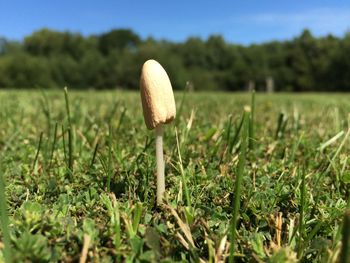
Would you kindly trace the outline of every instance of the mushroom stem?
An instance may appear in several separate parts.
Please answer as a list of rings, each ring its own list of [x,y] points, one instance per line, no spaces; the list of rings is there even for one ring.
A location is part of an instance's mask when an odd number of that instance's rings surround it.
[[[165,184],[164,169],[163,148],[163,130],[162,123],[155,128],[156,138],[156,155],[157,175],[157,203],[159,206],[162,202],[163,197],[165,190]]]

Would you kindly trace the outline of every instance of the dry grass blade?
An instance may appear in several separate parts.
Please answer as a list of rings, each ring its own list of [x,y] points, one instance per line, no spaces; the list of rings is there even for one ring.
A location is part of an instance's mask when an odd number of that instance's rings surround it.
[[[85,263],[87,259],[87,256],[90,243],[91,239],[91,238],[88,234],[84,234],[84,242],[82,252],[81,251],[81,256],[79,262],[81,263]]]
[[[187,130],[190,130],[192,126],[195,116],[195,112],[193,108],[191,111],[191,114],[186,126]]]
[[[188,250],[190,250],[190,246],[183,236],[178,232],[177,231],[176,236],[177,238],[180,243]],[[201,258],[199,258],[199,262],[202,263],[206,263],[206,261]]]
[[[188,250],[190,249],[188,242],[186,241],[182,235],[178,232],[177,231],[176,236],[181,244]]]
[[[171,213],[176,219],[177,221],[177,223],[185,236],[192,247],[196,247],[194,243],[193,239],[189,226],[186,224],[184,222],[179,216],[175,209],[168,205],[165,205],[165,206]]]
[[[215,262],[219,263],[224,262],[225,262],[226,258],[225,253],[225,247],[226,249],[228,248],[227,239],[227,235],[225,235],[221,240],[218,248],[217,249],[216,253]]]
[[[282,214],[280,211],[276,217],[275,223],[276,231],[276,242],[279,249],[281,246],[281,239],[282,223]]]

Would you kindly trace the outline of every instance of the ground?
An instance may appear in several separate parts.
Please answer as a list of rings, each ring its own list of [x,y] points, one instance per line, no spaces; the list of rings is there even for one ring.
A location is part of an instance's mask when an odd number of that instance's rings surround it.
[[[343,258],[347,250],[341,245],[350,226],[343,227],[343,220],[348,201],[350,177],[349,142],[349,130],[350,94],[255,94],[255,103],[250,93],[176,93],[177,118],[165,128],[164,147],[166,171],[166,194],[163,206],[156,206],[154,131],[147,130],[143,118],[139,93],[115,91],[101,92],[90,91],[80,92],[68,91],[66,98],[64,91],[0,91],[0,170],[6,190],[1,189],[1,260],[12,260],[16,262],[76,262],[80,260],[90,262],[205,262],[217,262],[228,260],[232,243],[235,262],[335,262],[338,257]]]

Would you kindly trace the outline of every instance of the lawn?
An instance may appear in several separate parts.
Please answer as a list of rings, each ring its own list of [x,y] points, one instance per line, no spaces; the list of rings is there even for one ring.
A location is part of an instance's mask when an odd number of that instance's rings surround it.
[[[143,118],[139,93],[118,91],[98,92],[93,91],[79,92],[69,91],[66,99],[64,91],[6,91],[0,91],[0,173],[6,186],[0,184],[1,241],[0,261],[9,260],[16,262],[90,262],[219,262],[229,260],[230,250],[236,262],[335,262],[338,258],[346,261],[347,247],[342,245],[350,228],[349,224],[343,228],[344,214],[349,203],[350,163],[349,119],[350,105],[350,94],[256,94],[254,104],[250,93],[176,93],[177,118],[165,128],[164,149],[165,158],[166,190],[164,205],[157,207],[156,200],[154,132],[147,130]]]

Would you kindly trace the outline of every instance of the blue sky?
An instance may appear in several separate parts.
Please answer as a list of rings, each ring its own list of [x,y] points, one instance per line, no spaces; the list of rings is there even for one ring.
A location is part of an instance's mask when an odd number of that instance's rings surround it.
[[[265,41],[290,39],[300,34],[303,28],[309,28],[315,36],[321,36],[330,33],[339,36],[350,30],[350,0],[296,0],[292,1],[251,0],[210,0],[194,1],[176,0],[170,1],[162,0],[125,0],[121,1],[115,0],[51,0],[0,0],[0,35],[9,39],[18,40],[38,29],[45,27],[57,30],[67,30],[81,33],[85,35],[102,33],[114,28],[131,28],[143,38],[152,36],[158,39],[166,39],[174,41],[182,41],[191,36],[206,38],[212,34],[222,34],[227,41],[240,44],[260,43]]]

